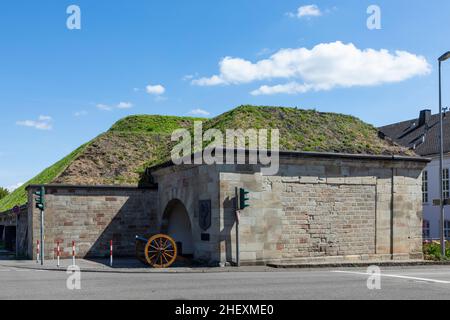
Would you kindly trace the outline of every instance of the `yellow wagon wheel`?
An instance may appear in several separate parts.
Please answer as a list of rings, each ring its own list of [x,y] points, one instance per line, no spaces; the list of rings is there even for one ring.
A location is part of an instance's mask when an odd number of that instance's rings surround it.
[[[176,261],[177,257],[177,246],[174,240],[170,236],[159,234],[154,236],[149,239],[145,248],[145,256],[147,261],[149,265],[155,268],[168,268]]]

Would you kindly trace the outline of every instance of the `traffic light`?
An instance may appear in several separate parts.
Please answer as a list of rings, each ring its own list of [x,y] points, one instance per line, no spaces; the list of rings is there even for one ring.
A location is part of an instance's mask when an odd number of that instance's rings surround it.
[[[37,196],[35,200],[36,202],[36,208],[39,209],[43,211],[45,208],[45,188],[43,187],[41,187],[39,191],[38,191],[33,194]]]
[[[248,196],[250,192],[242,188],[240,188],[239,191],[239,210],[244,210],[245,208],[250,207],[249,203],[249,198]]]

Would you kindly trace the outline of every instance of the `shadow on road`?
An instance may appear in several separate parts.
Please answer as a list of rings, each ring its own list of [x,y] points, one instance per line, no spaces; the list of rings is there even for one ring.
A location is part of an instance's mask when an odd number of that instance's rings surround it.
[[[136,258],[128,258],[126,259],[123,258],[114,260],[112,269],[138,269],[147,268],[151,269],[151,267],[145,264]],[[190,259],[183,258],[181,257],[176,261],[170,269],[183,268],[201,268],[206,266],[197,263]],[[105,266],[110,267],[110,260],[102,258],[86,258],[86,261],[88,261]]]

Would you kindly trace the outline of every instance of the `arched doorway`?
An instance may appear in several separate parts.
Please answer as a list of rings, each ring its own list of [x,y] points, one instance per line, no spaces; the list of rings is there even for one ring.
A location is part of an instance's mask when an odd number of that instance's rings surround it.
[[[190,219],[187,211],[185,207],[181,201],[177,200],[171,200],[167,206],[164,213],[162,227],[162,233],[166,234],[172,237],[177,243],[180,254],[184,256],[193,256],[194,252],[194,247],[192,233],[192,228]]]

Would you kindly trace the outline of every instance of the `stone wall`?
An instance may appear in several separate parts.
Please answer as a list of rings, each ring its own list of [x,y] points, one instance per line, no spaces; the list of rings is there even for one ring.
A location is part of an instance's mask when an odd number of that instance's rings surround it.
[[[114,240],[115,256],[135,256],[135,236],[148,234],[155,230],[156,224],[155,220],[157,207],[157,192],[153,189],[142,189],[122,187],[84,187],[62,186],[46,186],[45,237],[46,258],[54,258],[56,243],[60,242],[63,259],[71,256],[72,241],[76,242],[77,257],[100,257],[109,256],[109,241]],[[36,243],[40,238],[40,211],[34,207],[33,193],[38,188],[33,186],[28,188],[29,200],[30,205],[28,210],[28,257],[36,258]]]
[[[6,248],[11,251],[16,252],[16,257],[23,257],[23,243],[18,240],[25,240],[27,236],[26,232],[27,228],[26,224],[27,206],[20,206],[18,214],[14,213],[13,210],[9,210],[0,214],[0,240],[5,241]]]
[[[216,165],[162,166],[149,171],[159,188],[145,189],[117,187],[91,187],[47,186],[45,223],[46,229],[46,252],[48,258],[53,258],[56,242],[60,241],[64,257],[70,257],[72,240],[77,242],[77,257],[102,257],[109,254],[108,243],[114,239],[116,256],[134,256],[134,236],[163,232],[173,209],[181,204],[186,210],[190,223],[195,259],[214,265],[222,265],[236,260],[236,245],[235,189],[240,186],[250,191],[250,207],[241,212],[240,237],[241,260],[245,264],[261,264],[275,262],[325,262],[422,258],[422,233],[421,172],[426,163],[422,160],[401,160],[390,157],[322,156],[297,155],[290,157],[282,157],[279,173],[275,176],[263,176],[258,165]],[[24,233],[20,225],[26,225],[27,256],[35,258],[36,242],[39,238],[40,213],[35,207],[32,194],[38,186],[30,186],[28,190],[30,203],[27,214],[19,216],[28,223],[19,222],[20,238]],[[210,201],[211,226],[204,230],[200,206],[205,201]]]
[[[16,239],[16,257],[21,258],[27,257],[28,247],[28,220],[29,222],[28,215],[28,206],[26,205],[20,208],[20,212],[17,216],[16,225],[17,230]]]
[[[220,242],[223,231],[220,227],[220,209],[223,203],[219,203],[219,180],[217,166],[191,166],[187,167],[183,166],[179,167],[174,166],[160,171],[154,174],[154,177],[158,183],[158,198],[159,202],[158,219],[158,225],[163,225],[163,221],[170,212],[166,212],[171,201],[178,200],[184,205],[188,213],[191,224],[192,234],[195,250],[194,255],[194,259],[205,262],[214,264],[220,261]],[[199,223],[199,202],[202,200],[211,200],[211,227],[207,230],[201,230]],[[206,234],[210,239],[202,238]]]
[[[0,241],[5,241],[6,233],[6,227],[11,226],[15,226],[16,224],[16,220],[14,215],[9,211],[7,212],[0,213]]]
[[[390,157],[370,157],[310,156],[282,157],[279,173],[275,176],[263,176],[258,165],[208,165],[171,166],[155,169],[151,173],[158,185],[159,201],[158,220],[161,224],[165,209],[172,200],[177,199],[183,203],[189,215],[196,251],[195,258],[222,265],[236,260],[236,234],[235,187],[242,187],[250,191],[250,207],[241,212],[240,237],[241,261],[245,264],[260,264],[274,262],[324,262],[403,259],[422,259],[422,247],[421,172],[427,161],[410,159],[397,159]],[[199,200],[211,200],[212,227],[206,231],[199,229]],[[208,236],[207,240],[201,238],[206,232]]]
[[[284,191],[281,195],[281,202],[283,214],[280,218],[282,225],[282,237],[277,248],[283,252],[283,258],[292,258],[326,256],[339,256],[375,254],[376,192],[376,186],[313,184],[306,184],[284,183]]]
[[[422,247],[421,172],[426,163],[402,161],[299,159],[290,159],[283,162],[277,176],[263,177],[256,166],[238,173],[236,166],[221,166],[220,171],[220,201],[224,204],[221,211],[224,228],[230,230],[230,237],[222,240],[222,261],[235,260],[235,221],[234,204],[226,206],[228,199],[234,197],[236,187],[243,187],[250,191],[250,206],[241,213],[240,233],[241,237],[241,258],[244,263],[263,263],[284,261],[309,262],[323,262],[367,260],[407,259],[422,259]]]

